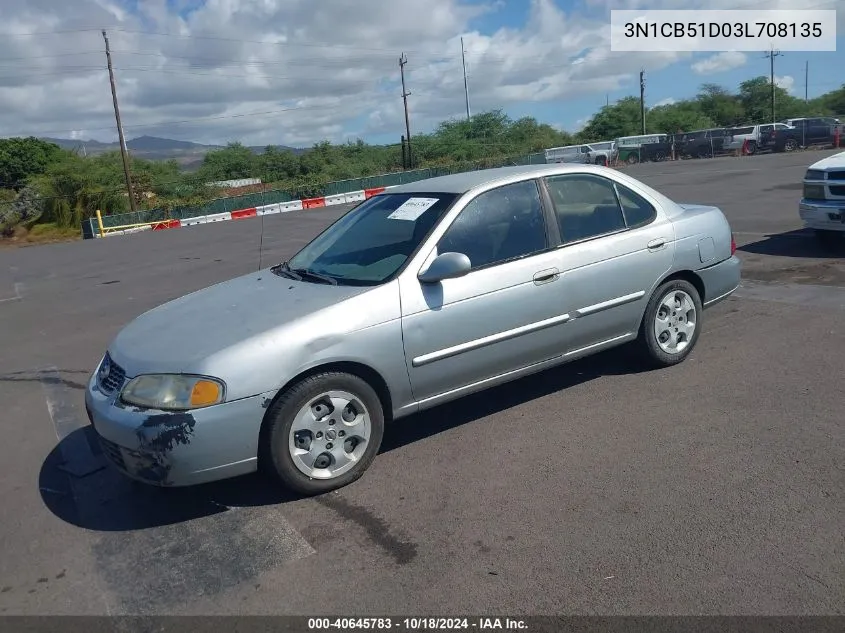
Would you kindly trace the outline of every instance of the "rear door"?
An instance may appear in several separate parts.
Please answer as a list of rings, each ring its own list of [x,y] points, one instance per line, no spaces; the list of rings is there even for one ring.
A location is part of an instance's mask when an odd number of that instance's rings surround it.
[[[567,326],[568,354],[575,354],[587,348],[616,340],[637,331],[640,319],[654,285],[671,267],[674,256],[674,232],[671,223],[660,211],[656,201],[648,200],[647,193],[595,174],[567,174],[544,179],[546,194],[554,211],[561,242],[554,265],[561,271],[562,282],[556,290],[560,293],[565,311],[573,319]]]

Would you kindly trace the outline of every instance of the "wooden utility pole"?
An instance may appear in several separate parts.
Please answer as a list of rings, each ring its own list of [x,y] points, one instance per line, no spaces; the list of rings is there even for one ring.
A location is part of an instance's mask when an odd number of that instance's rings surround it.
[[[644,135],[646,134],[645,116],[645,100],[644,102],[645,85],[644,70],[640,72],[640,98],[641,120],[641,134]]]
[[[808,102],[808,81],[809,67],[809,63],[807,60],[805,63],[805,103]]]
[[[469,121],[471,118],[469,101],[468,90],[468,84],[466,67],[465,56],[465,52],[463,40],[461,36],[462,57],[463,73],[464,84],[465,90],[466,110],[467,120]]]
[[[772,48],[765,56],[770,59],[770,71],[771,93],[771,107],[772,123],[774,123],[776,115],[775,100],[775,92],[774,69],[774,59],[782,54],[778,51],[776,51]]]
[[[408,103],[407,98],[411,93],[406,91],[404,71],[404,67],[407,62],[407,57],[403,52],[399,60],[400,71],[402,87],[402,96],[404,104],[405,123],[406,131],[406,137],[408,160],[409,167],[413,167],[413,161],[411,149],[411,139],[409,121]]]
[[[131,178],[127,150],[120,115],[113,69],[108,38],[105,29],[102,33],[105,43],[105,49],[113,102],[124,170],[125,177],[131,212],[136,213],[136,203]]]

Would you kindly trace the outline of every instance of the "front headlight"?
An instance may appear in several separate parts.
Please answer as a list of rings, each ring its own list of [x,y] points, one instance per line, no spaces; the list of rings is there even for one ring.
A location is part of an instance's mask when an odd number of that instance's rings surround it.
[[[224,401],[224,386],[222,382],[208,377],[177,374],[152,374],[139,376],[129,381],[121,393],[121,400],[129,405],[165,410],[189,410],[214,405]]]
[[[803,186],[803,198],[810,200],[825,200],[825,189],[824,185],[814,184],[809,184],[805,183]]]

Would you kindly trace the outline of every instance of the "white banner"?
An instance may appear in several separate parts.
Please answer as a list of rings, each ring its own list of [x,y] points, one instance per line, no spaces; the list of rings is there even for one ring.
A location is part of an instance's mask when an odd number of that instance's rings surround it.
[[[781,51],[836,52],[836,10],[799,9],[792,10],[611,10],[611,50],[615,52],[758,52],[774,49]]]

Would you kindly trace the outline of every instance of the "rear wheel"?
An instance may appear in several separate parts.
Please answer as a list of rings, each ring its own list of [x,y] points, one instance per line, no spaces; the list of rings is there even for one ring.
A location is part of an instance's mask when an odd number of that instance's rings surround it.
[[[262,462],[288,488],[304,495],[321,494],[347,485],[360,478],[373,461],[380,447],[384,426],[384,415],[381,403],[374,389],[365,381],[357,376],[340,372],[326,372],[305,379],[292,387],[274,402],[267,414],[267,430],[262,435]]]
[[[639,332],[639,343],[644,354],[651,364],[663,367],[674,365],[681,362],[691,353],[697,342],[701,330],[702,301],[696,288],[686,280],[678,279],[663,283],[653,294],[646,308]]]
[[[795,151],[798,147],[797,140],[789,138],[785,142],[784,147],[784,151],[789,152]]]

